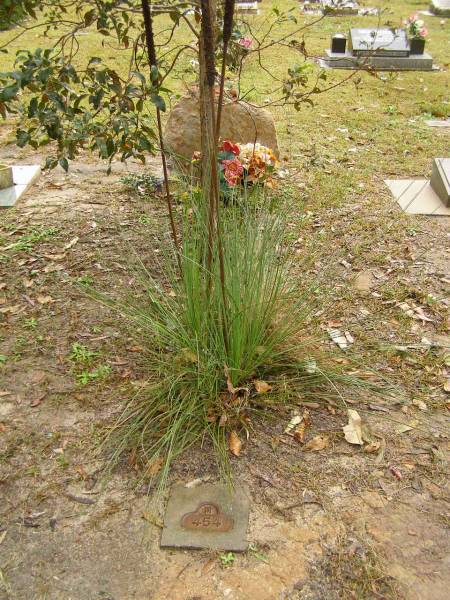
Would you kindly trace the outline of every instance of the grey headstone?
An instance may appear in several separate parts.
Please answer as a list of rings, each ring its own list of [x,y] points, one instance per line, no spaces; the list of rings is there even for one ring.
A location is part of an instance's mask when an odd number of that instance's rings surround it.
[[[431,12],[439,16],[450,17],[450,0],[432,0],[430,7]]]
[[[450,158],[436,158],[433,163],[433,166],[431,180],[431,186],[446,206],[450,206]]]
[[[349,45],[354,56],[397,57],[403,58],[409,56],[409,42],[407,36],[406,31],[402,29],[395,30],[385,29],[351,28],[350,33]]]
[[[239,552],[245,551],[248,545],[246,537],[249,514],[249,500],[247,490],[237,486],[232,493],[226,485],[218,484],[209,484],[191,488],[179,484],[172,488],[166,510],[160,547],[189,548],[223,550]]]

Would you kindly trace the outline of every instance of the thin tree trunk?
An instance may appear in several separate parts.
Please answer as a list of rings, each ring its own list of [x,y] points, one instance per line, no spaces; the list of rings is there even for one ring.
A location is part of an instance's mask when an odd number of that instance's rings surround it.
[[[202,16],[201,47],[201,58],[203,65],[203,74],[201,71],[201,93],[200,106],[204,113],[201,117],[204,127],[204,144],[207,154],[202,156],[202,162],[206,173],[203,174],[203,190],[208,193],[209,198],[208,215],[208,250],[207,255],[208,291],[212,282],[210,272],[213,267],[214,247],[217,243],[220,274],[220,281],[223,303],[222,324],[225,348],[229,350],[227,320],[227,299],[225,281],[225,269],[221,233],[219,225],[219,189],[217,157],[215,94],[215,75],[216,5],[215,0],[201,0]],[[213,13],[211,13],[211,3],[215,4]]]
[[[174,218],[167,165],[162,126],[161,113],[159,107],[156,107],[157,122],[160,147],[165,187],[166,199],[173,240],[175,247],[180,275],[182,275],[182,268],[180,254],[180,247]],[[157,67],[157,60],[154,40],[153,27],[153,23],[151,13],[151,0],[141,0],[144,20],[148,58],[150,67]]]
[[[201,134],[201,153],[205,160],[202,160],[203,167],[202,172],[202,188],[207,190],[211,174],[210,169],[204,165],[211,165],[212,156],[211,154],[212,150],[210,142],[210,136],[209,125],[211,118],[211,105],[209,99],[209,93],[206,88],[206,71],[203,36],[203,30],[199,39],[199,58],[200,70],[199,93],[200,126]],[[217,0],[210,0],[209,4],[210,6],[211,22],[215,32],[215,26],[217,19]]]

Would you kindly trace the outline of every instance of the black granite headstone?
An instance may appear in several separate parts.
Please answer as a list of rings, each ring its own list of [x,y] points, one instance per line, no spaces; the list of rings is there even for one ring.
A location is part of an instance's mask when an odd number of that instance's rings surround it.
[[[334,53],[341,54],[345,54],[347,41],[346,36],[343,34],[338,33],[338,34],[333,35],[331,45],[331,52]]]

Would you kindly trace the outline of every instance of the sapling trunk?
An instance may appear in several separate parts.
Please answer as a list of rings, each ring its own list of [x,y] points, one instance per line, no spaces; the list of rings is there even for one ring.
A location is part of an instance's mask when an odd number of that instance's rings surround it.
[[[160,108],[156,106],[157,123],[163,171],[166,199],[173,240],[176,251],[178,265],[181,276],[182,270],[180,254],[180,247],[174,217],[171,197],[167,163],[165,151],[162,125],[161,112]],[[153,22],[150,8],[151,4],[151,0],[141,0],[144,20],[145,32],[147,49],[150,71],[153,67],[157,68],[157,60],[153,29]]]
[[[226,317],[227,305],[225,278],[225,271],[222,240],[219,225],[219,190],[217,160],[217,148],[215,106],[215,35],[212,22],[210,0],[201,0],[202,26],[201,31],[202,35],[201,46],[203,53],[204,75],[205,79],[203,88],[209,96],[209,109],[206,114],[206,120],[205,127],[208,140],[210,163],[210,177],[206,180],[209,188],[208,248],[207,269],[209,274],[212,267],[214,242],[214,237],[217,244],[221,284],[223,300],[223,333],[225,346],[228,350],[228,337]],[[208,284],[212,279],[208,274]]]
[[[226,64],[229,42],[231,38],[233,25],[235,6],[235,0],[225,0],[223,27],[223,52],[221,73],[219,94],[218,103],[216,127],[215,135],[216,139],[216,146],[218,145],[220,134],[223,105],[224,89],[225,82]]]

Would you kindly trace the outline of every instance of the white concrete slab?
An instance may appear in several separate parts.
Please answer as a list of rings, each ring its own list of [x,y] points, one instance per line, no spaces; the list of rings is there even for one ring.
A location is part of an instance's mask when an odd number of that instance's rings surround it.
[[[441,119],[437,120],[426,120],[425,122],[428,126],[433,127],[446,128],[450,128],[450,119]]]
[[[0,191],[0,207],[13,207],[17,202],[31,187],[41,174],[41,170],[39,165],[23,165],[19,166],[13,166],[13,174],[14,186]]]
[[[443,202],[432,188],[429,180],[422,179],[418,180],[414,179],[404,179],[400,180],[385,180],[385,183],[404,212],[408,214],[437,215],[441,215],[450,216],[450,207],[445,205]]]

